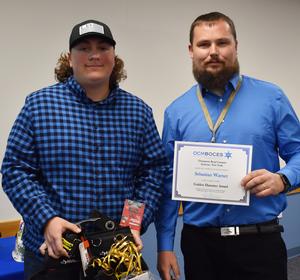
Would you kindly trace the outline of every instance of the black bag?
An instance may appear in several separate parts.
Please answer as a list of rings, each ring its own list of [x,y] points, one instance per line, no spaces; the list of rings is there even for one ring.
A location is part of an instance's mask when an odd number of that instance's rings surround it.
[[[51,280],[72,280],[78,279],[97,280],[113,280],[117,279],[113,273],[109,273],[104,269],[97,265],[93,267],[91,266],[87,266],[84,272],[81,264],[81,259],[79,249],[79,243],[88,241],[87,255],[88,253],[90,260],[96,260],[95,264],[99,264],[100,260],[106,256],[113,245],[124,240],[135,243],[129,227],[120,227],[115,221],[104,215],[97,213],[98,218],[93,218],[79,222],[77,225],[81,227],[82,231],[78,234],[68,231],[63,234],[63,241],[64,247],[68,252],[70,258],[65,258],[63,257],[57,260],[46,256],[45,260],[46,264],[46,269],[34,276],[31,280]],[[143,271],[148,269],[147,265],[141,256],[140,257],[141,267]],[[85,278],[82,274],[86,274]],[[126,272],[126,267],[123,268]]]
[[[86,221],[82,221],[80,224],[83,234],[83,239],[88,240],[89,246],[89,253],[92,263],[94,259],[94,264],[96,264],[105,258],[111,249],[117,250],[119,248],[116,246],[125,246],[126,244],[130,247],[129,243],[134,244],[134,239],[132,235],[131,231],[129,227],[121,227],[114,221],[108,217],[98,213],[99,217],[95,219],[91,219]],[[94,267],[90,265],[85,271],[86,275],[87,273],[86,279],[97,280],[115,280],[117,279],[113,273],[114,269],[118,268],[118,271],[126,272],[128,267],[126,267],[125,263],[118,266],[118,261],[122,257],[116,258],[113,259],[117,262],[110,262],[111,266],[111,270],[107,270],[103,269],[103,267],[95,265]],[[148,269],[146,264],[142,257],[139,257],[140,263],[140,267],[143,271]],[[136,252],[136,255],[140,255],[140,254]],[[109,256],[112,258],[114,256]]]

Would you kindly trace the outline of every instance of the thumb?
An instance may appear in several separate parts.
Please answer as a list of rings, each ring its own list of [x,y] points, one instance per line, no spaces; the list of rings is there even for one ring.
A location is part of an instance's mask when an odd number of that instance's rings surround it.
[[[142,250],[143,246],[143,243],[140,236],[140,232],[137,230],[135,230],[131,229],[132,234],[135,242],[138,248],[138,250]]]

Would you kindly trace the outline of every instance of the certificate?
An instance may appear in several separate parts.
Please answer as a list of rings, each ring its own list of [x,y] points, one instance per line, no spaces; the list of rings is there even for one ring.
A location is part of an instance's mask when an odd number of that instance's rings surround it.
[[[250,195],[240,184],[241,179],[251,171],[252,153],[252,146],[248,145],[239,145],[212,143],[192,142],[186,142],[176,141],[174,148],[173,182],[172,189],[172,199],[176,200],[223,204],[248,206]]]

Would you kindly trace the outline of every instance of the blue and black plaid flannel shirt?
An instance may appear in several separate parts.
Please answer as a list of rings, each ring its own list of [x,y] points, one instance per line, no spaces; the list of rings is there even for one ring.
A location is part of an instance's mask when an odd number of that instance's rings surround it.
[[[61,83],[45,88],[33,93],[27,97],[25,104],[14,125],[10,134],[6,152],[2,166],[2,183],[4,190],[15,207],[23,217],[25,221],[24,243],[27,249],[37,252],[39,247],[43,241],[43,228],[48,220],[56,215],[73,222],[88,218],[92,211],[96,209],[116,220],[120,220],[124,202],[126,198],[145,202],[146,206],[142,226],[144,231],[153,220],[160,200],[162,189],[162,181],[164,177],[167,164],[165,154],[153,117],[151,108],[140,99],[117,87],[111,91],[108,97],[100,102],[93,102],[87,98],[83,90],[72,76],[65,83]]]

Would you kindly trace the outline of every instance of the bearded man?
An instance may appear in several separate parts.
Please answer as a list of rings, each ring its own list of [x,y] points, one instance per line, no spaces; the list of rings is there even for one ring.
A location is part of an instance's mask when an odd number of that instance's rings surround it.
[[[190,199],[187,194],[183,200],[183,228],[181,238],[181,248],[184,258],[184,271],[186,280],[196,279],[215,280],[225,279],[240,280],[282,280],[287,279],[287,251],[281,235],[283,227],[278,224],[278,216],[286,207],[286,192],[300,184],[300,126],[299,121],[288,99],[279,87],[273,84],[240,74],[237,53],[238,44],[234,22],[227,16],[217,11],[197,17],[191,26],[189,52],[193,65],[193,74],[198,83],[169,105],[165,112],[163,135],[163,142],[170,161],[169,173],[165,181],[165,190],[156,223],[158,247],[158,269],[163,280],[168,280],[180,277],[179,266],[173,250],[177,217],[180,202],[171,199],[173,175],[177,177],[179,165],[175,165],[173,174],[173,157],[179,158],[179,150],[174,149],[175,141],[184,141],[184,143],[206,143],[206,146],[217,150],[219,146],[246,145],[252,148],[252,159],[248,173],[240,174],[234,169],[225,171],[238,177],[236,188],[248,195],[250,201],[247,206],[223,200],[220,194],[218,200],[199,201]],[[197,175],[208,176],[211,170],[199,164]],[[192,187],[183,180],[180,188],[189,194]],[[279,162],[280,156],[287,164],[281,168]],[[201,183],[196,183],[195,191],[201,191]],[[207,188],[215,198],[218,196]],[[234,188],[229,183],[228,188]],[[212,182],[210,186],[216,187]]]

